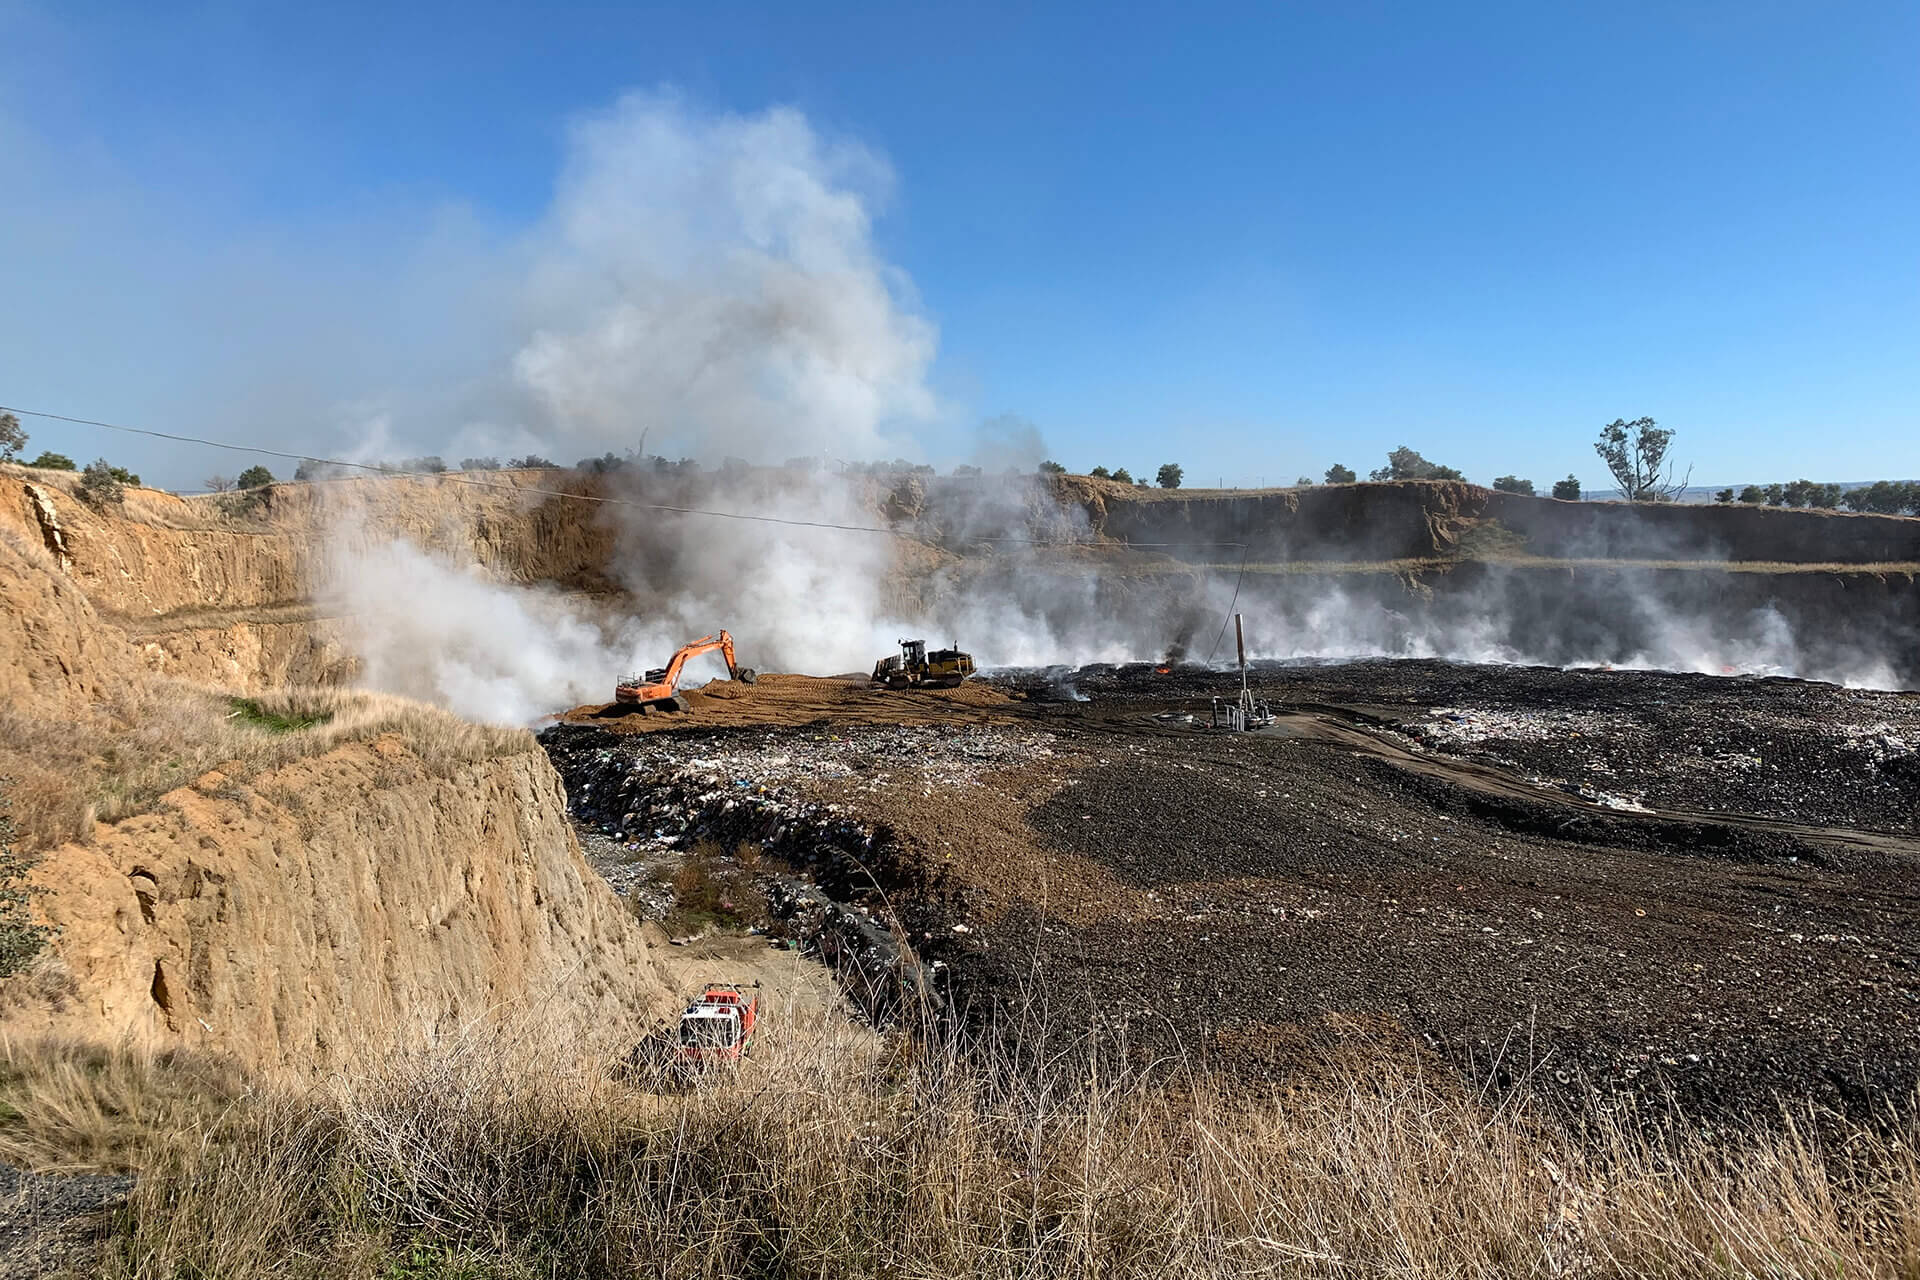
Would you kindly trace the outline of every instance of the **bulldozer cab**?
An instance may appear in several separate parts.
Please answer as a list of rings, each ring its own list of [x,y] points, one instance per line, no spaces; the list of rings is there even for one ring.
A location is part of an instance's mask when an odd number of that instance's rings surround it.
[[[894,689],[902,689],[917,686],[949,688],[958,686],[965,678],[974,674],[975,667],[970,655],[955,648],[934,651],[930,655],[925,639],[900,639],[900,656],[890,656],[877,661],[871,683]]]

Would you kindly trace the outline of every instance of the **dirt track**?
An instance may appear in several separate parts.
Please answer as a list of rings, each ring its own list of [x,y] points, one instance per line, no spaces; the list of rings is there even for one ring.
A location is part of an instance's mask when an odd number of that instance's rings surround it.
[[[1920,1077],[1920,848],[1913,836],[1920,698],[1783,682],[1399,662],[1262,670],[1259,682],[1288,709],[1273,733],[1224,737],[1157,716],[1197,710],[1230,679],[1183,668],[1163,677],[1146,668],[1074,672],[1070,685],[1092,701],[1055,701],[1068,681],[1032,674],[950,694],[874,694],[849,683],[773,677],[743,698],[712,699],[683,720],[646,719],[644,729],[723,724],[730,750],[751,750],[766,725],[810,724],[843,738],[854,725],[909,723],[974,735],[1043,729],[1055,744],[1049,755],[954,786],[883,768],[817,783],[798,760],[791,785],[854,807],[938,872],[944,917],[967,928],[923,939],[923,952],[952,966],[955,995],[978,1012],[1043,982],[1057,1017],[1119,1029],[1139,1052],[1199,1054],[1248,1079],[1282,1079],[1324,1042],[1360,1027],[1499,1082],[1521,1076],[1568,1096],[1675,1096],[1693,1112],[1753,1114],[1778,1095],[1865,1116],[1909,1096]],[[793,756],[791,732],[767,750]]]

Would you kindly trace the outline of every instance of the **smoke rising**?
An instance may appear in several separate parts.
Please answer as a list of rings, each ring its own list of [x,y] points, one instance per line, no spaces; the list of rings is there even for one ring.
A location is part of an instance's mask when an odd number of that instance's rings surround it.
[[[921,457],[914,433],[939,426],[942,458],[1028,472],[1047,451],[1034,424],[1003,415],[961,445],[931,380],[938,332],[873,234],[894,183],[885,159],[785,108],[749,114],[705,112],[669,91],[631,93],[570,127],[550,200],[528,227],[511,227],[455,200],[388,195],[244,236],[202,221],[207,210],[244,202],[209,171],[187,196],[155,197],[101,155],[41,143],[0,112],[0,142],[23,192],[0,216],[0,266],[34,302],[0,321],[27,402],[35,385],[90,385],[102,348],[147,381],[148,392],[97,413],[367,460],[411,454],[578,457],[608,450],[747,459]],[[610,605],[512,583],[454,537],[364,538],[358,511],[342,511],[330,589],[373,684],[440,700],[482,718],[517,722],[571,702],[605,699],[611,678],[659,662],[683,640],[726,625],[755,666],[821,672],[860,670],[907,633],[963,644],[987,665],[1206,656],[1234,592],[1232,569],[1140,571],[1141,558],[983,543],[1009,533],[1084,542],[1095,535],[1085,511],[1039,502],[1031,485],[987,478],[930,497],[860,478],[760,472],[698,491],[701,506],[865,525],[892,519],[927,542],[636,513],[616,519],[607,571],[626,596]],[[1396,655],[1795,674],[1873,685],[1915,685],[1913,594],[1805,577],[1773,599],[1760,575],[1673,575],[1629,570],[1529,575],[1251,574],[1240,599],[1256,654],[1273,657]],[[165,483],[189,486],[214,465],[126,442],[112,456]],[[1600,534],[1555,555],[1661,559],[1677,547],[1624,548]],[[1740,542],[1686,549],[1693,560],[1793,557]],[[1354,521],[1343,555],[1393,560],[1406,550],[1368,547],[1369,522]],[[1336,559],[1328,550],[1292,544],[1254,561]],[[1648,510],[1641,525],[1692,521],[1693,512]],[[622,472],[613,482],[645,497],[652,482]],[[1188,535],[1241,537],[1232,523]],[[1914,561],[1920,552],[1835,559]]]
[[[514,313],[521,332],[496,362],[496,404],[519,420],[464,420],[454,439],[474,453],[536,451],[565,458],[607,452],[763,459],[808,455],[845,461],[916,450],[907,432],[939,409],[926,377],[937,345],[934,326],[917,312],[910,281],[874,248],[871,224],[893,181],[884,161],[858,144],[823,138],[798,111],[781,108],[750,116],[704,114],[664,91],[632,94],[573,124],[551,207],[510,257],[525,264]],[[608,571],[633,602],[629,617],[599,617],[554,593],[521,591],[445,554],[428,554],[408,542],[362,546],[354,513],[342,513],[333,573],[371,684],[458,705],[470,715],[510,722],[608,693],[610,678],[660,662],[681,642],[725,626],[752,642],[751,662],[810,670],[859,668],[898,636],[880,595],[890,550],[876,536],[610,509],[618,547]],[[611,496],[842,524],[874,524],[854,486],[798,472],[736,485],[661,481],[643,462],[610,478]],[[382,456],[404,432],[376,404],[365,406],[359,458]]]
[[[406,541],[397,540],[338,554],[331,605],[344,611],[367,685],[442,705],[475,719],[521,725],[559,709],[611,698],[608,671],[623,673],[660,643],[660,632],[636,621],[613,630],[558,592],[492,580],[481,568],[431,554]]]
[[[630,445],[648,430],[655,445],[760,459],[776,444],[784,456],[815,453],[858,459],[882,456],[893,446],[885,430],[926,421],[936,406],[925,379],[937,343],[932,325],[912,309],[910,284],[882,261],[872,242],[871,207],[883,200],[892,178],[884,162],[857,144],[825,140],[793,109],[775,109],[754,117],[696,115],[670,93],[636,93],[574,125],[554,204],[538,232],[526,296],[534,328],[512,359],[513,377],[560,433]]]
[[[822,673],[864,670],[903,634],[959,643],[989,667],[1207,656],[1230,603],[1246,612],[1254,654],[1277,658],[1391,655],[1795,674],[1877,685],[1908,683],[1897,611],[1839,622],[1732,584],[1706,600],[1654,572],[1590,573],[1576,583],[1496,570],[1413,581],[1391,573],[1267,573],[1261,563],[1421,554],[1375,541],[1421,522],[1357,516],[1329,548],[1297,542],[1264,549],[1235,603],[1232,567],[1195,568],[1094,548],[1097,536],[1226,540],[1254,536],[1264,525],[1169,517],[1168,531],[1098,528],[1094,507],[1057,503],[1027,475],[1046,450],[1036,426],[1010,414],[986,422],[960,447],[930,379],[938,338],[904,273],[884,259],[873,233],[893,181],[885,161],[858,144],[825,136],[791,108],[740,116],[699,111],[671,92],[633,93],[571,126],[550,205],[526,232],[507,234],[455,209],[434,212],[428,249],[405,261],[371,261],[331,300],[311,282],[270,275],[224,328],[272,335],[268,364],[297,349],[306,368],[268,395],[234,397],[251,431],[289,399],[316,401],[314,367],[362,371],[362,385],[336,388],[320,432],[351,432],[354,457],[541,453],[563,461],[608,450],[771,462],[802,456],[846,462],[920,453],[914,432],[942,425],[945,457],[965,456],[987,474],[966,482],[762,469],[664,477],[642,464],[606,477],[612,497],[827,523],[896,525],[917,540],[609,508],[607,575],[622,596],[605,602],[516,584],[461,548],[468,537],[366,539],[360,512],[343,509],[331,554],[332,592],[371,685],[439,701],[478,718],[520,723],[569,704],[605,700],[619,675],[662,662],[683,641],[726,626],[752,666]],[[1555,555],[1662,558],[1675,548],[1624,549],[1603,530]],[[312,341],[262,309],[283,296],[314,312]],[[1697,547],[1694,559],[1725,558],[1726,547]],[[438,345],[392,340],[430,331]],[[1007,537],[1069,544],[1037,549]],[[381,295],[381,274],[405,284]],[[1694,517],[1653,511],[1648,522]]]

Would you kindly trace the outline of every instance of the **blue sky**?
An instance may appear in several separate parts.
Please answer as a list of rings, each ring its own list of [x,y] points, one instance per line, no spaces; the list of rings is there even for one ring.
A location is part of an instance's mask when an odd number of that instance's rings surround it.
[[[821,160],[824,200],[851,191],[869,221],[836,258],[885,280],[895,309],[875,323],[922,325],[938,342],[893,344],[859,368],[884,370],[868,435],[942,464],[966,458],[979,420],[1015,414],[1070,468],[1184,462],[1190,483],[1284,483],[1340,460],[1363,471],[1403,442],[1484,482],[1501,473],[1602,482],[1589,442],[1605,420],[1649,414],[1679,431],[1675,450],[1699,482],[1920,475],[1920,8],[1910,4],[1428,5],[814,7],[47,5],[0,1],[0,402],[331,452],[362,443],[374,417],[389,453],[547,440],[553,405],[503,386],[538,326],[591,330],[606,298],[556,308],[527,300],[557,258],[592,276],[578,244],[555,250],[563,173],[586,166],[577,129],[633,92],[671,102],[671,146],[712,146],[722,121],[791,108],[826,152],[863,150],[872,164]],[[29,422],[35,445],[120,458],[177,487],[246,464]],[[701,414],[779,410],[785,390],[752,405],[692,401],[656,435],[687,451],[748,447],[731,425],[704,439]],[[706,223],[713,170],[692,165],[672,228]],[[602,442],[582,426],[552,449]],[[459,434],[477,414],[497,435]],[[797,412],[833,413],[839,394]]]

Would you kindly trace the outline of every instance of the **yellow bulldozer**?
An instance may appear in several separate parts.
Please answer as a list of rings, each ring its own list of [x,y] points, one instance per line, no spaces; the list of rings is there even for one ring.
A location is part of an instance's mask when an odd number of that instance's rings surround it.
[[[970,654],[951,648],[929,652],[923,639],[901,639],[899,655],[882,658],[876,663],[871,679],[871,684],[891,689],[903,689],[917,686],[947,688],[956,687],[975,672],[975,665]]]

